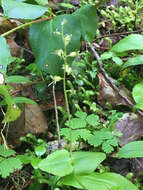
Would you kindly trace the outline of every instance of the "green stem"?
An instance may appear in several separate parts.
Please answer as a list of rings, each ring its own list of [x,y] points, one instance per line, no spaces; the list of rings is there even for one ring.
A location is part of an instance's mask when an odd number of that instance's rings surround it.
[[[33,24],[38,23],[44,21],[50,20],[54,17],[52,15],[51,17],[45,18],[41,18],[27,23],[23,24],[20,25],[12,29],[7,32],[4,33],[0,36],[4,37],[20,29],[30,25]]]
[[[6,126],[6,123],[4,123],[4,125],[1,131],[1,135],[5,149],[9,149],[7,145],[6,139],[5,138],[3,134],[3,132]]]
[[[69,106],[67,93],[66,88],[66,63],[64,63],[64,76],[63,81],[64,93],[66,105],[68,117],[69,124],[70,134],[70,156],[72,159],[72,133],[71,122],[70,111]]]
[[[62,27],[62,39],[64,43],[64,58],[63,56],[64,60],[64,76],[63,81],[64,93],[66,105],[68,118],[69,123],[70,135],[70,156],[72,160],[72,134],[71,121],[71,117],[70,112],[68,99],[66,87],[66,66],[68,65],[67,58],[67,53],[66,46],[64,38],[65,38],[64,33],[63,24]]]

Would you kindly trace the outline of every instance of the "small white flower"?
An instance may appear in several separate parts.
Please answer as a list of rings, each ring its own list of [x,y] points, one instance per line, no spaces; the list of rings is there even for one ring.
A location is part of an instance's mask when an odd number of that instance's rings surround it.
[[[59,57],[63,57],[64,53],[62,49],[58,49],[60,50],[57,50],[53,53],[55,54],[59,56]]]
[[[72,70],[72,68],[67,65],[66,64],[66,69],[65,67],[66,72],[68,75],[71,74]]]
[[[78,52],[71,52],[68,56],[72,57],[76,57],[78,54]]]
[[[55,82],[58,82],[62,80],[63,79],[59,76],[55,76],[54,79]]]
[[[64,37],[64,41],[66,47],[68,45],[72,38],[72,35],[66,35]]]
[[[61,35],[61,34],[56,28],[56,31],[53,33],[57,35]]]
[[[64,18],[61,24],[62,26],[67,23],[67,20],[65,19]]]
[[[17,109],[17,107],[14,103],[13,108]]]
[[[4,79],[5,81],[4,76],[1,72],[0,74],[0,85],[4,84]]]

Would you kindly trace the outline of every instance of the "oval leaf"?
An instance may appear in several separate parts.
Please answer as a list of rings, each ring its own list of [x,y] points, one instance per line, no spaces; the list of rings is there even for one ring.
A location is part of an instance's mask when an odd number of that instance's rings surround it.
[[[34,148],[36,149],[34,150],[37,156],[43,156],[41,155],[45,154],[46,150],[46,148],[44,144],[40,145]]]
[[[120,149],[117,155],[118,155],[119,158],[132,158],[143,157],[143,141],[134,141],[136,142],[132,142],[127,144]]]
[[[133,89],[132,94],[133,97],[137,105],[135,106],[138,107],[138,108],[143,110],[143,82],[136,84]]]
[[[124,64],[123,64],[122,68],[124,69],[130,66],[142,65],[143,63],[143,55],[139,55],[136,57],[128,59],[128,61]]]
[[[132,50],[142,50],[143,48],[143,35],[136,34],[132,34],[128,36],[121,40],[115,45],[111,48],[111,51],[116,52],[122,52]]]
[[[39,23],[32,25],[31,29],[30,30],[30,41],[36,60],[36,62],[41,69],[48,72],[52,75],[56,75],[58,76],[63,74],[63,70],[62,67],[63,63],[63,59],[54,53],[58,50],[64,51],[64,44],[62,38],[60,34],[62,31],[62,24],[63,20],[66,20],[66,23],[64,25],[64,34],[68,35],[72,35],[71,41],[70,42],[67,47],[67,54],[70,54],[71,52],[78,51],[80,48],[80,36],[81,38],[80,28],[78,20],[74,16],[70,15],[61,15],[56,17],[52,20]],[[69,57],[68,60],[69,65],[73,60],[75,58]]]
[[[42,160],[39,164],[39,168],[44,171],[58,176],[60,177],[70,174],[73,170],[73,168],[71,164],[71,160],[69,154],[69,152],[65,150],[59,150],[51,154],[45,159]]]
[[[85,41],[90,41],[91,43],[94,38],[96,34],[96,32],[98,25],[98,19],[96,9],[96,7],[92,5],[87,4],[89,5],[87,5],[83,6],[74,13],[73,15],[78,18],[80,24],[82,37]]]
[[[10,57],[11,58],[9,47],[6,42],[5,38],[1,36],[0,37],[0,72],[5,74],[6,72],[7,66],[11,61]]]
[[[2,0],[2,6],[4,10],[4,14],[9,17],[11,18],[24,19],[35,19],[39,17],[45,13],[47,9],[46,7],[41,7],[43,6],[29,4],[14,0]]]
[[[32,104],[36,104],[36,102],[28,98],[24,97],[13,97],[12,99],[14,100],[15,104],[22,103]]]
[[[86,174],[84,173],[90,173],[94,171],[98,166],[106,157],[107,156],[103,153],[97,152],[75,152],[73,153],[74,165],[74,172],[77,174],[82,173]]]
[[[125,178],[118,174],[112,173],[102,173],[104,174],[96,173],[92,173],[88,175],[77,175],[77,177],[82,184],[87,188],[85,189],[92,190],[96,190],[94,189],[101,190],[117,189],[120,190],[138,190],[138,188],[133,184]],[[67,176],[62,179],[62,183],[65,185],[71,186],[75,187],[79,189],[83,189],[77,181],[74,175],[70,175],[68,176]]]
[[[9,76],[5,78],[5,82],[8,83],[15,83],[13,84],[25,83],[32,82],[30,80],[25,77],[16,75],[14,76]]]

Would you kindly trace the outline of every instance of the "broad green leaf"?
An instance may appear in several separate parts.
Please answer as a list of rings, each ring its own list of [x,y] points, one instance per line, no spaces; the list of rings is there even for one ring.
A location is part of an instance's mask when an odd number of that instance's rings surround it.
[[[5,78],[5,82],[8,83],[13,83],[17,84],[21,83],[25,83],[32,82],[30,80],[23,76],[13,75],[15,76],[8,76]]]
[[[15,104],[22,103],[32,104],[36,104],[36,102],[28,98],[24,97],[14,97],[12,98]]]
[[[6,74],[7,65],[11,62],[11,58],[10,60],[11,57],[9,47],[6,42],[5,38],[1,36],[0,37],[0,72],[4,74]]]
[[[141,83],[136,84],[133,89],[132,94],[133,97],[137,105],[135,106],[143,110],[143,82],[139,82]]]
[[[142,65],[143,63],[143,55],[138,55],[138,56],[133,58],[129,58],[128,61],[123,64],[122,68],[124,69],[130,66]]]
[[[15,105],[8,105],[8,107],[6,113],[2,122],[3,123],[7,123],[13,121],[15,121],[21,114],[21,110]]]
[[[8,157],[15,154],[16,152],[15,151],[11,149],[7,149],[2,145],[0,145],[0,156],[4,157]]]
[[[99,124],[99,116],[94,114],[92,114],[88,116],[86,120],[88,123],[89,124],[93,126],[95,126]]]
[[[73,170],[72,163],[71,165],[71,160],[69,154],[69,152],[63,149],[64,150],[60,150],[56,151],[48,156],[47,158],[42,160],[39,164],[39,168],[44,171],[58,176],[60,177],[70,174]]]
[[[94,189],[101,190],[108,190],[112,189],[117,190],[138,190],[138,188],[133,184],[125,178],[122,176],[118,174],[112,173],[102,173],[104,174],[96,173],[92,173],[88,175],[77,175],[76,174],[77,180],[73,174],[66,176],[62,179],[61,183],[65,185],[72,186],[79,189],[83,189],[78,182],[77,179],[89,190],[96,190]]]
[[[36,60],[36,62],[41,69],[45,71],[50,73],[52,75],[56,75],[58,76],[63,74],[63,69],[62,67],[63,63],[63,59],[54,53],[58,50],[63,50],[64,52],[64,46],[63,41],[60,34],[58,34],[62,32],[62,25],[63,20],[64,20],[68,21],[64,24],[64,34],[68,35],[72,35],[72,38],[70,42],[67,47],[67,54],[70,54],[71,52],[78,51],[80,47],[80,39],[81,35],[80,30],[80,26],[77,18],[72,15],[61,15],[56,17],[52,20],[39,23],[32,25],[30,31],[30,41]],[[73,60],[74,58],[69,57],[68,60],[69,65]]]
[[[134,141],[136,142],[132,142],[127,144],[120,149],[118,153],[118,157],[121,158],[132,158],[143,157],[143,141]]]
[[[9,17],[13,18],[22,19],[35,19],[39,17],[45,13],[47,9],[47,7],[43,7],[38,5],[34,5],[18,1],[14,0],[2,0],[2,7],[4,11],[4,14]]]
[[[34,157],[31,161],[31,164],[34,169],[38,169],[39,167],[39,163],[40,163],[42,159],[38,157]]]
[[[6,159],[1,162],[0,163],[0,173],[3,178],[5,178],[10,175],[10,173],[14,172],[16,168],[17,169],[21,169],[22,168],[22,164],[20,160],[16,158],[11,158],[13,157]]]
[[[87,5],[83,6],[74,13],[72,14],[79,19],[79,21],[81,28],[82,38],[86,41],[90,41],[91,43],[94,38],[96,34],[96,32],[98,25],[98,19],[96,9],[96,7],[92,5],[87,4],[89,5]]]
[[[34,148],[36,149],[34,150],[37,156],[43,156],[41,155],[45,154],[46,150],[46,148],[44,144],[42,144],[40,145]]]
[[[128,36],[121,40],[111,48],[111,51],[116,52],[122,52],[132,50],[142,50],[143,48],[143,35],[137,34],[132,34]]]
[[[94,172],[94,171],[98,166],[106,157],[107,156],[103,153],[97,152],[75,152],[73,153],[74,165],[74,172],[77,174],[82,174],[80,173],[84,174],[83,173],[85,174]]]

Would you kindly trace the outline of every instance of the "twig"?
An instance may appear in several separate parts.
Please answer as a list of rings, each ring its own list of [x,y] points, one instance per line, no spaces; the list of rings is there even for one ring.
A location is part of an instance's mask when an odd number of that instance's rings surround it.
[[[58,148],[61,148],[61,142],[60,129],[59,125],[58,112],[56,99],[55,90],[55,81],[53,84],[53,92],[54,106],[55,110],[56,124],[57,128],[58,140]]]
[[[14,32],[20,29],[30,25],[33,24],[38,23],[43,21],[47,21],[53,19],[53,16],[46,18],[42,18],[26,23],[22,24],[10,30],[9,31],[2,34],[0,35],[3,37],[5,37]]]
[[[102,72],[104,76],[111,86],[118,94],[128,105],[131,109],[132,108],[134,107],[134,104],[126,97],[121,93],[117,86],[113,83],[111,79],[106,72],[103,66],[103,63],[100,58],[98,54],[95,50],[91,43],[88,42],[88,44],[94,55],[99,65],[100,69]],[[139,115],[143,116],[143,112],[139,111],[141,110],[136,110],[136,111]]]
[[[34,82],[25,83],[27,84],[22,84],[20,88],[16,90],[13,90],[8,93],[12,96],[13,96],[19,93],[23,90],[25,90],[23,89],[33,85],[45,82],[43,81],[32,81]]]
[[[143,32],[143,29],[139,29],[139,30],[128,32],[115,33],[111,34],[104,35],[96,38],[97,39],[106,38],[104,37],[109,37],[118,36],[131,34],[141,32]]]

